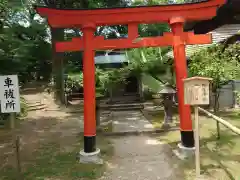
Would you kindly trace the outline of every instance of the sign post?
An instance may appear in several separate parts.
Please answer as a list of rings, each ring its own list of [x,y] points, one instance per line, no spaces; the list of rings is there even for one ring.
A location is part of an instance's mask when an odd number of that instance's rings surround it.
[[[11,129],[14,129],[15,125],[15,113],[19,113],[20,111],[20,98],[19,89],[18,76],[16,75],[3,75],[5,76],[0,76],[0,91],[1,109],[1,113],[10,113],[10,125]]]
[[[196,176],[197,180],[199,178],[201,173],[199,172],[201,171],[200,166],[200,155],[199,130],[199,121],[198,106],[201,105],[208,105],[209,103],[209,86],[210,82],[212,79],[211,78],[197,77],[191,77],[193,78],[188,78],[183,80],[184,82],[184,100],[185,104],[194,106],[194,110],[195,128],[195,137],[194,135],[195,141],[195,158],[196,172]]]
[[[201,173],[200,172],[200,144],[199,135],[200,137],[199,130],[199,118],[198,107],[196,104],[194,107],[194,113],[195,125],[194,123],[195,127],[195,137],[194,135],[195,139],[195,157],[196,171],[196,175],[197,179],[199,177]]]
[[[0,93],[1,109],[1,113],[8,113],[10,114],[9,118],[10,122],[10,128],[13,129],[15,128],[16,113],[19,113],[21,108],[20,107],[20,98],[19,87],[18,76],[16,75],[3,75],[5,76],[0,76]],[[21,172],[20,160],[19,143],[19,137],[16,137],[14,131],[13,134],[13,138],[15,142],[16,146],[16,155],[17,165],[18,169],[19,179],[22,179]]]
[[[15,119],[15,116],[16,118],[15,113],[10,113],[9,119],[10,121],[10,128],[13,129],[15,128],[16,121],[15,123],[16,120]]]

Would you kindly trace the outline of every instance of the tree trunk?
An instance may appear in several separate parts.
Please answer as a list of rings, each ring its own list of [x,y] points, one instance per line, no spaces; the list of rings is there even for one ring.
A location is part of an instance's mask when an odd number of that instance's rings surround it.
[[[215,93],[214,104],[214,113],[217,114],[219,110],[219,97],[220,93],[217,89]]]
[[[215,92],[214,107],[214,114],[217,115],[219,110],[219,97],[220,93],[217,89]],[[216,121],[217,135],[217,139],[220,139],[220,125],[218,121]]]
[[[64,71],[63,60],[63,56],[56,52],[55,47],[55,43],[58,41],[63,41],[64,39],[64,29],[61,29],[51,28],[52,44],[52,53],[53,57],[52,58],[52,72],[54,84],[54,97],[56,101],[57,102],[61,102],[59,103],[64,104],[65,99],[64,96]]]

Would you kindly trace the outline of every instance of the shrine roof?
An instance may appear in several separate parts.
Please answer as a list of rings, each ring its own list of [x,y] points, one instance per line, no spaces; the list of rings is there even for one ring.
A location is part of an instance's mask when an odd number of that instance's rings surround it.
[[[185,24],[185,30],[187,31],[194,30],[194,33],[197,34],[202,34],[207,33],[214,30],[215,29],[226,24],[240,24],[240,0],[227,0],[225,4],[218,9],[217,14],[215,17],[209,20],[205,20],[196,22],[190,22]]]

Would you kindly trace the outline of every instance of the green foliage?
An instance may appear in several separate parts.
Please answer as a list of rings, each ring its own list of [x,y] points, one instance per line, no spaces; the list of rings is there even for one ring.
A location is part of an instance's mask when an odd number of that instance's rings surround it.
[[[49,44],[43,40],[38,40],[34,41],[28,40],[22,40],[17,38],[15,29],[10,30],[12,31],[8,30],[7,34],[4,35],[3,40],[0,44],[2,48],[0,74],[19,74],[20,81],[28,80],[34,79],[41,76],[45,76],[45,74],[49,73],[49,67],[50,63],[49,61],[50,57],[49,57],[51,52]],[[19,30],[23,27],[18,27]],[[43,52],[45,53],[38,53]]]
[[[162,81],[159,80],[159,76],[162,76],[167,73],[171,66],[167,64],[167,60],[164,55],[168,50],[166,47],[166,49],[162,48],[147,48],[145,49],[133,49],[127,52],[126,55],[129,61],[128,65],[122,68],[117,69],[97,70],[97,76],[99,79],[99,83],[97,86],[102,88],[100,89],[106,93],[111,87],[111,89],[118,88],[119,83],[120,84],[127,83],[127,78],[131,76],[140,77],[147,77],[144,75],[151,75],[150,77],[152,78],[161,84],[163,84],[169,81],[170,80],[166,78]],[[148,87],[150,88],[157,89],[152,86],[153,87]]]
[[[90,0],[89,3],[89,7],[92,8],[97,8],[102,7],[100,8],[115,7],[127,7],[129,4],[130,0]]]
[[[7,9],[3,20],[4,26],[0,30],[0,51],[1,59],[0,74],[18,74],[19,76],[20,82],[25,82],[29,80],[38,79],[42,78],[48,81],[50,72],[50,64],[51,48],[50,44],[46,40],[47,36],[46,29],[46,25],[41,23],[34,19],[35,14],[30,7],[23,10],[19,9],[15,11]],[[28,23],[28,26],[24,25],[24,23]]]
[[[70,53],[65,53],[65,59],[67,60],[66,69],[65,67],[66,72],[73,73],[77,73],[82,70],[82,60],[83,56],[82,52],[72,52]]]
[[[191,57],[191,61],[189,66],[190,68],[190,72],[191,76],[200,76],[213,78],[213,89],[214,93],[218,88],[220,88],[231,80],[235,79],[235,78],[239,77],[240,58],[239,54],[240,50],[240,46],[237,42],[237,44],[229,45],[225,50],[222,45],[214,45],[195,54]]]
[[[83,74],[81,73],[77,74],[75,74],[69,75],[65,81],[65,91],[68,93],[72,93],[76,92],[75,93],[80,91],[83,87]]]
[[[130,72],[131,71],[127,68],[121,68],[117,69],[113,69],[103,70],[98,70],[99,74],[99,78],[100,86],[105,93],[111,88],[113,89],[118,87],[118,84],[126,83],[126,79],[128,76]]]
[[[161,76],[165,74],[169,71],[171,67],[168,63],[168,60],[165,55],[168,51],[170,49],[166,48],[146,48],[144,49],[134,49],[128,52],[127,55],[128,58],[130,62],[130,66],[129,67],[137,72],[136,75],[139,75],[143,73],[149,74],[153,76],[155,78],[160,79],[156,77]],[[165,82],[164,81],[168,82],[170,80],[168,79],[164,79],[161,81]]]
[[[168,24],[164,23],[159,23],[155,24],[140,24],[139,27],[139,33],[141,37],[158,36],[163,34],[163,32],[169,32],[170,30]],[[168,0],[151,0],[147,1],[137,0],[133,2],[132,6],[143,6],[141,5],[147,6],[163,4],[168,4]]]
[[[65,81],[65,91],[69,93],[75,93],[83,90],[83,74],[82,72],[78,72],[78,73],[69,74],[66,80]],[[103,95],[107,93],[109,87],[108,83],[110,83],[109,79],[110,75],[109,71],[106,71],[96,68],[95,76],[96,86],[96,92]]]
[[[28,108],[26,100],[22,97],[20,97],[20,104],[21,110],[19,111],[21,111],[18,115],[19,119],[20,118],[27,116],[27,111],[28,113],[27,108]]]
[[[45,80],[49,80],[50,75],[51,71],[50,69],[51,65],[50,59],[51,53],[51,45],[46,41],[47,35],[48,37],[46,30],[47,26],[39,21],[34,19],[36,14],[30,6],[22,7],[22,3],[13,1],[0,0],[0,58],[0,64],[1,62],[0,71],[0,75],[11,74],[18,74],[20,83],[22,84],[28,81],[41,79]],[[18,114],[18,118],[24,117],[27,113],[27,106],[25,100],[21,97],[21,113]],[[0,118],[2,122],[7,120],[9,115],[7,114],[0,114]]]

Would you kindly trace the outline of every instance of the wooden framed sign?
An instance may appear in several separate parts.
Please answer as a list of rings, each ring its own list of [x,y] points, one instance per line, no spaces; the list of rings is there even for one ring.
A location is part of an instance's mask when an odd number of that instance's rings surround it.
[[[191,77],[193,78],[188,78],[183,80],[184,82],[184,100],[185,104],[192,105],[205,105],[209,104],[209,90],[211,78],[197,77]]]

